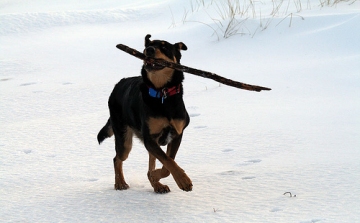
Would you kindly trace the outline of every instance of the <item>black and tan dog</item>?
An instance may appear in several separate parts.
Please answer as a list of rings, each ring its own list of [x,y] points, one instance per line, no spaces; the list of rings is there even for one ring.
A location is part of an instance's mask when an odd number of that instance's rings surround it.
[[[166,193],[170,191],[169,187],[160,183],[160,179],[167,177],[171,173],[180,189],[187,191],[192,191],[192,183],[190,179],[174,160],[182,139],[184,129],[188,126],[190,120],[183,101],[183,89],[182,82],[184,78],[183,72],[153,64],[145,61],[142,67],[141,76],[122,79],[115,87],[109,98],[108,104],[110,112],[110,117],[106,124],[100,131],[97,137],[100,144],[106,138],[115,135],[115,145],[116,155],[114,159],[115,179],[115,189],[120,190],[130,188],[124,179],[122,165],[127,158],[132,147],[132,139],[134,134],[143,142],[149,153],[149,163],[148,178],[155,192],[160,193]],[[159,40],[150,41],[151,34],[145,37],[145,45],[144,54],[148,57],[159,58],[176,63],[180,63],[181,55],[180,50],[187,50],[186,45],[181,42],[173,44]],[[155,169],[155,162],[157,158],[164,166],[160,169]],[[159,147],[167,145],[167,149],[166,153]]]

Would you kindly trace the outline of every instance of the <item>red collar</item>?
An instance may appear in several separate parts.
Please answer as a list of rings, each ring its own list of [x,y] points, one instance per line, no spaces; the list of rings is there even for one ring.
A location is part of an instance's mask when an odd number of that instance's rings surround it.
[[[152,97],[157,98],[161,98],[163,103],[166,98],[174,95],[180,93],[181,89],[181,84],[177,85],[179,86],[174,86],[170,88],[162,88],[161,90],[157,90],[148,86],[149,91],[149,95]]]

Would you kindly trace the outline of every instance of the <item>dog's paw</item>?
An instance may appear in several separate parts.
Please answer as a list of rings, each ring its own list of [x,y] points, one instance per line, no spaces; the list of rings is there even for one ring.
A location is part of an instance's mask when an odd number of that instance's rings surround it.
[[[150,182],[150,183],[157,182],[161,179],[161,177],[159,173],[160,173],[160,172],[159,168],[158,170],[148,171],[147,175]]]
[[[157,193],[163,194],[166,193],[170,192],[170,190],[168,186],[166,185],[161,184],[160,182],[155,182],[157,183],[153,183],[152,185],[154,189],[154,192]]]
[[[193,187],[191,179],[184,173],[179,177],[175,179],[175,180],[179,188],[183,190],[188,192],[191,191],[192,191],[192,187]]]
[[[124,182],[125,183],[115,183],[114,185],[114,189],[117,190],[125,190],[129,188],[129,185]]]
[[[159,182],[159,180],[166,177],[170,175],[170,173],[167,169],[161,168],[163,169],[158,169],[150,171],[148,171],[147,175],[149,180],[151,183],[154,182]]]

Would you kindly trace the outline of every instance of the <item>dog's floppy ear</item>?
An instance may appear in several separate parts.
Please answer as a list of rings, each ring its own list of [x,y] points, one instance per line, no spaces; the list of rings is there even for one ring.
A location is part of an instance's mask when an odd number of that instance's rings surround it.
[[[148,33],[145,37],[145,47],[149,45],[151,41],[150,40],[151,35],[149,34]]]
[[[187,50],[187,46],[183,43],[181,42],[177,42],[179,43],[175,43],[174,46],[174,47],[180,51],[181,50]]]

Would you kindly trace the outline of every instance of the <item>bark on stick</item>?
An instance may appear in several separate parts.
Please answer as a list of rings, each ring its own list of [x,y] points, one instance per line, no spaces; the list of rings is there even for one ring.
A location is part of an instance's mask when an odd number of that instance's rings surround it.
[[[118,44],[116,47],[121,50],[126,52],[133,56],[145,61],[166,67],[167,67],[178,70],[184,72],[196,75],[201,77],[208,78],[223,84],[234,87],[251,91],[255,91],[259,92],[262,90],[271,90],[270,88],[254,85],[247,84],[232,80],[218,75],[214,73],[193,68],[163,60],[164,59],[159,59],[155,58],[147,57],[142,53],[134,49],[122,44]]]

